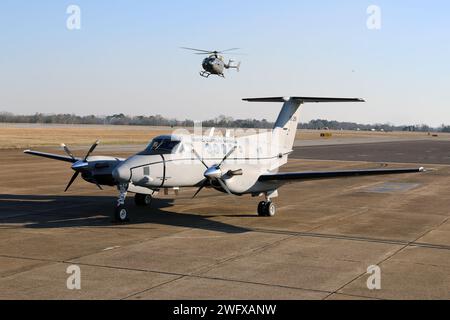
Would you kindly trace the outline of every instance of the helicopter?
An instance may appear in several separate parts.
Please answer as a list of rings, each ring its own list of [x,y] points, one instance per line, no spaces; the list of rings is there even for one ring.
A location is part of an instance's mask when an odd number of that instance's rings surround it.
[[[230,59],[228,65],[224,60],[222,54],[232,51],[239,50],[239,48],[233,48],[225,50],[219,51],[213,51],[191,48],[185,47],[181,47],[181,49],[189,50],[194,51],[199,55],[208,55],[208,57],[203,60],[202,64],[203,70],[200,72],[200,76],[207,78],[212,75],[216,75],[225,78],[224,71],[226,69],[236,69],[239,73],[241,63],[239,62],[233,66],[234,61]]]

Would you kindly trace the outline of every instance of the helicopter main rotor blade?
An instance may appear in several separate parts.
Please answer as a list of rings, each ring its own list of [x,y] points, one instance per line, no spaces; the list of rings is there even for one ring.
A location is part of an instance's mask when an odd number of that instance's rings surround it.
[[[231,51],[240,50],[240,48],[233,48],[229,49],[218,51],[218,53],[223,53]]]
[[[209,50],[205,50],[192,48],[186,47],[179,47],[182,49],[194,51],[201,52],[205,54],[208,54],[214,51]]]

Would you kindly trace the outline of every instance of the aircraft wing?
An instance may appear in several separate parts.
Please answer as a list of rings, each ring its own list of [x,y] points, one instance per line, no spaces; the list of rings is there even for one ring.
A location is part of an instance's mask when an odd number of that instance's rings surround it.
[[[328,179],[332,179],[350,177],[385,175],[397,174],[414,173],[423,172],[426,170],[422,167],[420,168],[414,168],[392,169],[377,169],[355,170],[338,171],[308,172],[286,173],[266,174],[259,177],[258,181],[263,182],[272,182],[285,183],[299,181],[317,180]]]
[[[72,163],[74,163],[81,160],[82,159],[77,158],[73,158],[69,156],[65,156],[54,154],[47,153],[29,150],[25,150],[24,153],[27,154],[51,159],[61,161]]]

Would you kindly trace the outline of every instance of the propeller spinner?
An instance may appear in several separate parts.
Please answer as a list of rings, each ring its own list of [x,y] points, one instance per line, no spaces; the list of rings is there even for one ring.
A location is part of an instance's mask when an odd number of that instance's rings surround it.
[[[81,160],[76,161],[71,167],[75,172],[71,178],[65,190],[66,193],[77,178],[81,171],[85,170],[89,165],[87,159],[96,148],[99,144],[100,142],[98,139],[90,148],[84,158]],[[73,154],[68,147],[64,144],[61,145],[65,152],[74,160],[76,160],[76,159]],[[98,183],[97,186],[101,189],[102,189],[100,185]]]
[[[232,155],[237,148],[235,145],[225,156],[219,164],[208,167],[196,151],[193,148],[192,151],[200,162],[204,165],[207,169],[204,174],[205,179],[201,183],[200,187],[194,195],[193,198],[195,198],[206,186],[212,182],[218,182],[223,189],[230,195],[234,195],[233,194],[228,187],[223,179],[226,176],[231,176],[242,175],[243,173],[241,169],[233,171],[229,171],[224,174],[221,169],[221,167],[226,160]]]

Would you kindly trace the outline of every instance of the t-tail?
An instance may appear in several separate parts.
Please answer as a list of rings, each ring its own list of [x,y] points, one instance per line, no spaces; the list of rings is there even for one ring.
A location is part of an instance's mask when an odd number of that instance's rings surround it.
[[[298,126],[299,122],[300,108],[301,105],[307,103],[322,103],[345,102],[366,102],[362,99],[354,98],[335,98],[313,97],[272,97],[268,98],[251,98],[243,99],[244,101],[253,102],[277,102],[284,103],[273,129],[273,135],[277,138],[280,151],[280,153],[285,154],[292,152]]]

